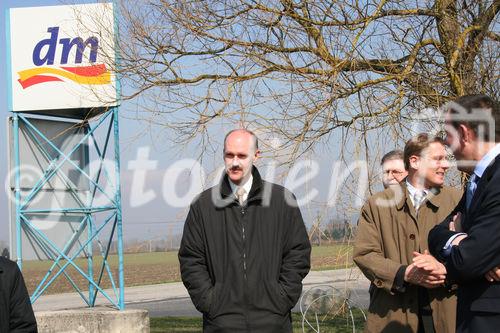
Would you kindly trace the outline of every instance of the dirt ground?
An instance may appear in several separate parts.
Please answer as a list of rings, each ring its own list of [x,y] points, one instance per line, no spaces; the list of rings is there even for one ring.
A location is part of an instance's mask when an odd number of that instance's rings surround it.
[[[176,252],[155,252],[153,253],[143,253],[125,254],[124,259],[124,272],[125,286],[131,286],[155,284],[180,281],[179,265]],[[352,246],[344,245],[329,245],[313,248],[311,259],[313,270],[321,270],[350,267],[352,263]],[[23,265],[23,274],[30,294],[32,294],[49,270],[53,262],[45,261],[26,261]],[[52,294],[74,291],[73,287],[64,274],[60,274],[43,294]],[[82,291],[88,290],[88,283],[85,279],[74,267],[70,266],[65,272]],[[118,280],[118,256],[110,256],[108,260],[111,273],[116,284]],[[96,257],[94,263],[94,279],[98,280],[102,263],[102,259]],[[111,287],[111,282],[105,269],[100,287],[105,289]],[[87,273],[87,259],[78,259],[76,262],[83,272]],[[46,282],[56,275],[60,269],[56,266],[51,272]],[[60,262],[61,267],[66,262]]]

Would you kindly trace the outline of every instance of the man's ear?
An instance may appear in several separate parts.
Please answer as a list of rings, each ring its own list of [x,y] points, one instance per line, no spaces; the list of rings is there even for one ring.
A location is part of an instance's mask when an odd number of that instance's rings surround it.
[[[254,154],[254,162],[261,157],[261,151],[257,149]]]
[[[464,124],[460,124],[458,129],[459,135],[460,133],[460,138],[463,142],[467,142],[469,143],[475,140],[475,134],[473,130],[469,128],[465,125]]]
[[[411,155],[413,156],[410,156],[409,161],[410,167],[416,170],[418,170],[420,165],[420,157],[415,155]]]

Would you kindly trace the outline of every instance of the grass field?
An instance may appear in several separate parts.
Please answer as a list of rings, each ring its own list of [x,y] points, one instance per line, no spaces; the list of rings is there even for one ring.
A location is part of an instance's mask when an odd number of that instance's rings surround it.
[[[125,273],[125,286],[132,286],[165,283],[180,281],[179,263],[177,257],[177,252],[162,252],[127,254],[124,257]],[[313,247],[311,259],[313,270],[325,270],[330,269],[343,268],[352,266],[352,246],[348,245],[328,245],[319,247]],[[51,261],[25,261],[23,264],[23,274],[29,291],[31,294],[52,265]],[[44,294],[49,294],[73,291],[73,288],[62,274],[55,281],[47,290]],[[82,290],[87,290],[84,278],[72,267],[68,267],[67,273]],[[113,255],[108,260],[112,273],[116,281],[118,256]],[[100,269],[103,261],[97,256],[94,261],[94,275],[97,279],[97,273]],[[105,272],[101,285],[105,288],[111,287],[109,278]],[[86,259],[77,259],[78,266],[86,271],[87,264]],[[50,276],[54,276],[59,269],[56,267]],[[64,260],[60,265],[64,265]]]
[[[151,329],[150,333],[199,333],[202,329],[202,322],[201,318],[180,317],[165,317],[163,318],[151,318]],[[319,331],[323,333],[353,333],[353,328],[351,318],[346,316],[336,316],[338,317],[327,316],[323,317],[325,318],[319,317]],[[293,333],[306,332],[318,332],[317,326],[314,326],[316,330],[314,330],[305,324],[303,331],[302,326],[302,318],[300,314],[293,314]],[[364,319],[360,311],[353,312],[353,316],[355,328],[355,332],[362,332],[364,325]],[[312,323],[316,322],[314,318],[307,318]]]

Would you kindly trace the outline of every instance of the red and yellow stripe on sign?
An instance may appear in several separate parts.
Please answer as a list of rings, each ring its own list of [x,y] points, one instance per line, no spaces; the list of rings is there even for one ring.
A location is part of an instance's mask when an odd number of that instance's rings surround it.
[[[100,85],[109,84],[111,81],[111,74],[106,68],[105,64],[75,67],[61,67],[57,68],[53,67],[38,67],[18,72],[19,77],[18,81],[24,89],[37,84],[54,81],[63,81],[64,78],[83,85]]]

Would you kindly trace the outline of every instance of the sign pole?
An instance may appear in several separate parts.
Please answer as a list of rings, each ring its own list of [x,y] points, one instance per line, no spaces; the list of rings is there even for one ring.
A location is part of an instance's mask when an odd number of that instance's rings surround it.
[[[20,197],[21,193],[20,184],[20,167],[19,144],[19,119],[18,115],[14,113],[13,118],[13,126],[14,134],[13,132],[14,140],[14,161],[15,183],[15,214],[16,236],[16,248],[17,262],[19,269],[22,269],[22,242],[21,231],[22,233],[20,210]]]
[[[116,182],[115,193],[115,203],[117,212],[116,216],[117,222],[117,226],[118,250],[117,248],[118,256],[119,282],[119,306],[120,310],[124,310],[125,306],[124,299],[124,270],[123,247],[122,213],[121,204],[120,174],[120,160],[119,137],[119,130],[118,107],[114,107],[113,110],[114,137],[115,149],[115,177]]]

